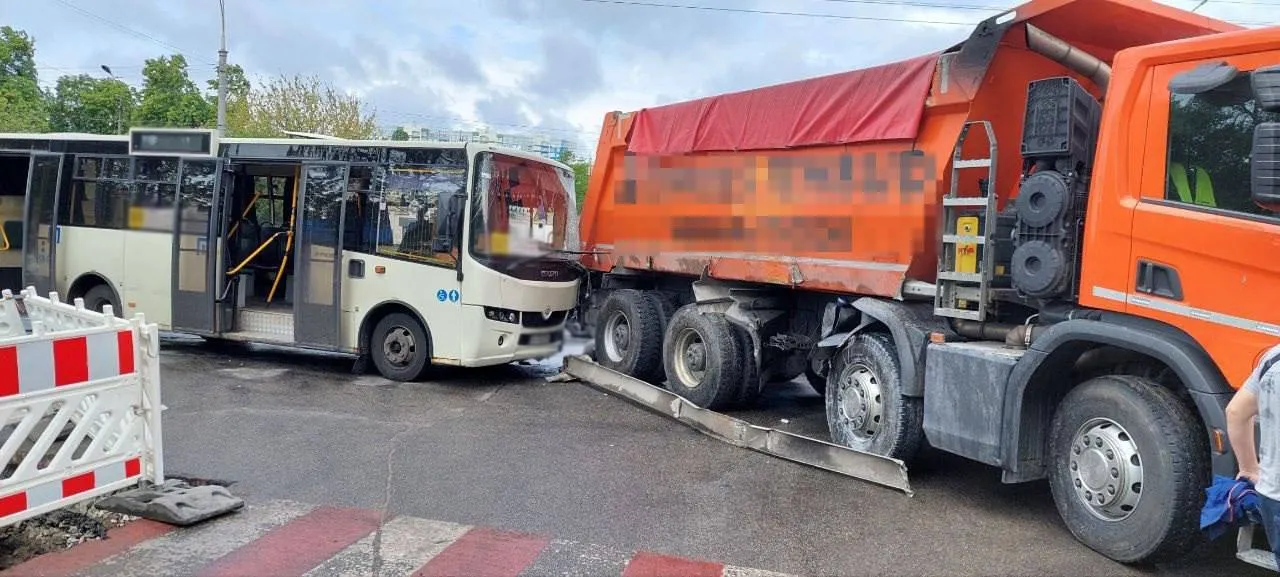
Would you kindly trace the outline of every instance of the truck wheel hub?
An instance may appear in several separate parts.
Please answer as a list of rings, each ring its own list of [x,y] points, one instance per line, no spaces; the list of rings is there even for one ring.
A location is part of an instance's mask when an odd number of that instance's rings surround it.
[[[604,334],[605,338],[605,353],[612,362],[621,362],[628,348],[630,332],[629,324],[624,314],[618,312],[609,318]]]
[[[873,439],[879,432],[883,422],[883,397],[881,388],[875,375],[868,367],[859,364],[851,367],[846,371],[840,385],[842,394],[841,417],[851,432],[860,439]]]
[[[707,355],[705,343],[697,332],[692,329],[684,329],[677,337],[674,348],[676,376],[686,387],[695,388],[700,384],[706,369]]]
[[[1095,516],[1105,520],[1116,521],[1127,518],[1135,509],[1141,494],[1143,475],[1142,465],[1136,444],[1128,433],[1116,423],[1108,419],[1098,418],[1090,421],[1080,428],[1071,446],[1069,465],[1073,487],[1077,496]]]

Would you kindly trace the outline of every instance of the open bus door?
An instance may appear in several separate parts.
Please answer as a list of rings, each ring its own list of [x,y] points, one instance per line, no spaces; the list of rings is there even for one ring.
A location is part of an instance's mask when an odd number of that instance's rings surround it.
[[[349,167],[347,163],[303,163],[302,171],[301,197],[295,208],[299,232],[295,250],[285,252],[296,256],[296,293],[294,305],[295,339],[296,344],[332,348],[338,346],[341,308],[341,234]]]
[[[62,172],[63,154],[33,153],[31,157],[24,212],[25,229],[23,243],[23,286],[16,289],[34,286],[38,293],[45,294],[55,290],[56,250],[58,227],[56,210]]]
[[[233,180],[225,174],[222,159],[182,159],[177,208],[178,212],[173,247],[172,327],[176,330],[204,335],[216,334],[216,302],[223,280],[219,272],[220,220],[222,189]]]

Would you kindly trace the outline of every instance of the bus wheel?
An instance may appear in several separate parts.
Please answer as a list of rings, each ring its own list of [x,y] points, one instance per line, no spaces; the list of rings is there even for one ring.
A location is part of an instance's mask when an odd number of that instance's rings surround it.
[[[911,462],[923,441],[923,410],[921,399],[902,395],[901,374],[896,350],[892,341],[885,333],[870,332],[859,334],[838,353],[827,373],[827,383],[824,394],[828,427],[833,443],[870,453]]]
[[[744,372],[748,359],[743,348],[743,340],[729,321],[720,313],[701,313],[694,303],[679,308],[669,321],[663,344],[664,367],[670,390],[702,408],[717,410],[733,406],[740,400],[741,388],[745,385]]]
[[[662,343],[663,319],[658,297],[642,291],[631,289],[621,289],[612,292],[602,305],[595,328],[595,354],[597,362],[608,368],[651,383],[660,383],[662,379]]]
[[[96,284],[86,292],[82,298],[86,308],[98,312],[103,312],[104,306],[109,305],[112,307],[114,316],[122,317],[123,313],[120,309],[120,304],[115,302],[112,291],[108,285],[104,284]]]
[[[1196,415],[1176,397],[1176,393],[1148,379],[1130,375],[1104,375],[1089,380],[1071,390],[1062,401],[1051,423],[1049,482],[1056,506],[1070,533],[1087,546],[1113,560],[1125,563],[1154,563],[1176,559],[1200,543],[1199,518],[1203,500],[1203,488],[1209,485],[1209,448]]]
[[[418,380],[427,368],[430,354],[429,340],[421,324],[412,316],[404,313],[396,312],[383,317],[376,325],[370,338],[370,354],[375,365],[381,375],[391,380],[405,382]]]

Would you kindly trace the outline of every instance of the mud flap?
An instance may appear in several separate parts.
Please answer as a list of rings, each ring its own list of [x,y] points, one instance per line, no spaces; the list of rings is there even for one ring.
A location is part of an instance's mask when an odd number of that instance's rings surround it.
[[[204,485],[193,487],[182,481],[171,479],[161,486],[146,486],[115,494],[97,503],[96,507],[103,510],[130,515],[179,526],[187,526],[243,508],[245,501],[230,494],[225,487],[214,485]]]
[[[604,367],[581,355],[565,356],[563,372],[595,388],[620,396],[642,407],[684,423],[694,429],[730,444],[902,491],[909,496],[913,495],[903,461],[859,451],[803,436],[756,425],[699,407],[676,394]]]

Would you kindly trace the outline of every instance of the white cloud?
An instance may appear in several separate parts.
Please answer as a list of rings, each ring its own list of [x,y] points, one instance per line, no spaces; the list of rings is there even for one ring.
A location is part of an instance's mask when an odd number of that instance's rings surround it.
[[[388,0],[358,3],[340,0],[227,0],[230,61],[244,66],[251,75],[317,74],[370,101],[383,123],[471,126],[484,122],[500,130],[518,130],[538,124],[551,134],[578,140],[580,153],[592,154],[603,114],[879,64],[944,48],[964,39],[972,28],[936,22],[974,22],[998,12],[991,7],[1014,4],[992,0],[859,0],[636,0],[646,2],[831,15],[825,18],[650,7],[580,0]],[[5,2],[6,23],[31,33],[37,40],[37,59],[45,85],[66,73],[102,74],[98,66],[105,64],[126,81],[140,85],[143,60],[180,49],[191,62],[191,77],[201,85],[214,76],[218,36],[216,0],[50,0],[43,2]],[[1251,23],[1270,22],[1271,8],[1251,0],[1221,0],[1200,8],[1207,15]],[[1160,0],[1179,8],[1192,8],[1198,0]],[[915,20],[920,22],[872,21],[834,16]],[[69,4],[102,17],[89,16]]]

